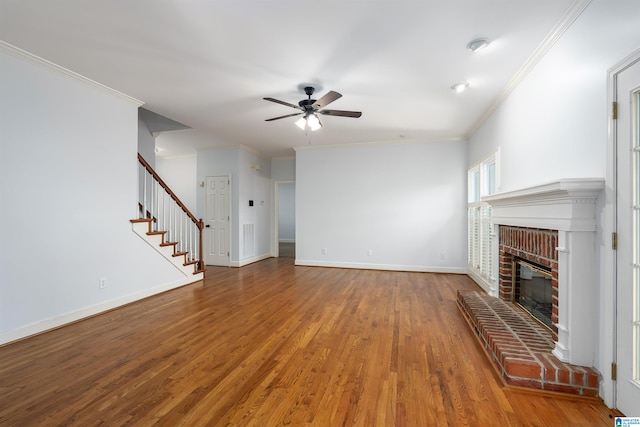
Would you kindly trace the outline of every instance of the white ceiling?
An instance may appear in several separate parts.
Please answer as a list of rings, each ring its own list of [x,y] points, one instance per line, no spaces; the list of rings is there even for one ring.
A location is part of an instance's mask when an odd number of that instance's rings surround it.
[[[292,147],[402,140],[430,141],[465,138],[512,85],[519,72],[557,33],[586,2],[582,0],[339,0],[311,1],[253,0],[0,0],[0,39],[144,102],[145,108],[191,127],[193,130],[169,132],[158,138],[159,155],[180,155],[216,145],[244,144],[270,157],[293,155]],[[264,119],[296,112],[291,108],[261,99],[268,96],[295,104],[305,97],[301,87],[308,83],[318,87],[316,99],[331,89],[344,95],[329,106],[333,109],[363,111],[361,119],[321,116],[324,127],[307,135],[294,125],[295,117],[269,122]],[[469,41],[478,37],[490,38],[491,46],[475,54],[465,48]],[[465,81],[470,85],[468,92],[457,94],[451,90],[452,84]]]

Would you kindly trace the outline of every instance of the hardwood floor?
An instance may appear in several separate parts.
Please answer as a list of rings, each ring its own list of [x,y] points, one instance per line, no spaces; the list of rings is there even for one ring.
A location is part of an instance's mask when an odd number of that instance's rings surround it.
[[[385,426],[613,426],[609,410],[598,400],[576,400],[528,394],[504,388],[456,308],[456,290],[476,287],[470,279],[461,275],[413,273],[295,267],[291,258],[269,259],[240,269],[208,267],[206,281],[180,288],[59,329],[0,348],[0,426],[63,425],[67,426],[126,425]]]

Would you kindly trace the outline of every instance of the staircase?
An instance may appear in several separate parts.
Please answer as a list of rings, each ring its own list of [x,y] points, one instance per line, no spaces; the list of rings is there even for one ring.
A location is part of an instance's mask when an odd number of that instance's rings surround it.
[[[204,227],[203,221],[196,218],[143,158],[138,153],[139,167],[139,191],[138,218],[131,220],[133,230],[187,277],[195,281],[203,279],[205,268],[202,256],[202,231]]]

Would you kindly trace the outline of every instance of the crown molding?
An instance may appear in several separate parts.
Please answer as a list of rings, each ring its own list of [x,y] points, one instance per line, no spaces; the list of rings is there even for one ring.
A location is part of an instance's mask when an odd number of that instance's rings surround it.
[[[144,105],[144,102],[104,85],[63,67],[45,59],[19,48],[4,41],[0,40],[0,50],[10,55],[21,58],[36,64],[40,65],[98,89],[104,92],[122,99],[135,105],[138,107]]]
[[[492,115],[504,101],[525,78],[535,67],[538,63],[556,43],[588,6],[592,0],[575,0],[562,18],[533,52],[498,95],[491,105],[465,135],[469,140],[475,133]]]

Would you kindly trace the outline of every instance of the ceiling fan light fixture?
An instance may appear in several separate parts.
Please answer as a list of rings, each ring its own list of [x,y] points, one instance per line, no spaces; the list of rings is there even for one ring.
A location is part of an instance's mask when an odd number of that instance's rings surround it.
[[[295,123],[300,129],[305,130],[307,122],[306,117],[300,117],[302,118],[298,119]]]
[[[314,131],[319,129],[323,126],[322,125],[318,117],[314,114],[310,114],[307,119],[307,123],[311,130]]]
[[[482,49],[486,47],[489,43],[488,39],[484,38],[478,38],[471,41],[467,44],[467,48],[473,52],[475,53]]]
[[[458,83],[452,86],[451,88],[454,92],[458,93],[462,93],[463,92],[469,87],[469,83],[465,82],[461,83]]]

